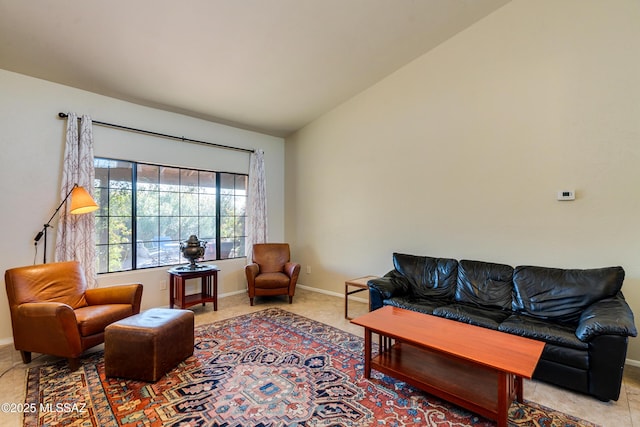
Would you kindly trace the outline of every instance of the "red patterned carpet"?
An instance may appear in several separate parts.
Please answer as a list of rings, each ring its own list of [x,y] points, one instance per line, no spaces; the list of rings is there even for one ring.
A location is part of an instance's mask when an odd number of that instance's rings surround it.
[[[343,331],[279,309],[269,309],[196,328],[195,354],[154,384],[137,381],[105,378],[103,353],[95,353],[84,358],[80,369],[70,374],[65,362],[30,369],[28,374],[26,404],[40,411],[25,414],[24,426],[183,426],[257,427],[324,426],[491,426],[495,424],[374,371],[371,380],[364,380],[362,373],[363,339]],[[594,426],[589,423],[556,411],[529,402],[511,405],[509,418],[511,426]]]

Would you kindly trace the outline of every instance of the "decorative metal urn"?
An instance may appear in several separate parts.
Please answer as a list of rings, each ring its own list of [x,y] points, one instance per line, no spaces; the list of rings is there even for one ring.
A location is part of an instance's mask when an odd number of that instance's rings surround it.
[[[188,259],[190,262],[189,269],[194,270],[198,268],[198,266],[195,261],[198,259],[203,257],[204,255],[207,242],[198,240],[197,235],[191,235],[188,240],[184,241],[180,243],[180,249],[184,258]]]

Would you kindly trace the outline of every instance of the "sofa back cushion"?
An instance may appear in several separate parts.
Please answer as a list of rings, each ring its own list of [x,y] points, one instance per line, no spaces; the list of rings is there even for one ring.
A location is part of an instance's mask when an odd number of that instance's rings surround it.
[[[409,291],[413,298],[422,299],[426,299],[435,298],[452,300],[455,294],[457,275],[457,268],[458,264],[455,259],[437,258],[394,253],[393,256],[394,268],[409,282]]]
[[[460,302],[486,307],[493,307],[506,310],[511,310],[512,306],[513,281],[512,283],[514,269],[509,265],[467,260],[461,260],[458,264],[458,269],[457,286],[455,295],[455,299]]]
[[[594,302],[598,300],[616,295],[621,289],[625,274],[623,267],[612,267],[593,269],[562,269],[527,266],[517,266],[514,272],[514,295],[513,310],[540,318],[572,323],[577,322],[582,311]]]

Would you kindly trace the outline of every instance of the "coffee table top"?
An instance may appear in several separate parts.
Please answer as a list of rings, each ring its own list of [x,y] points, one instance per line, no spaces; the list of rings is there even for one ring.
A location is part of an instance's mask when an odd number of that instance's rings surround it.
[[[531,378],[544,347],[544,342],[439,317],[390,306],[386,306],[354,319],[351,322],[379,334],[422,347],[433,349],[446,354],[526,378]]]

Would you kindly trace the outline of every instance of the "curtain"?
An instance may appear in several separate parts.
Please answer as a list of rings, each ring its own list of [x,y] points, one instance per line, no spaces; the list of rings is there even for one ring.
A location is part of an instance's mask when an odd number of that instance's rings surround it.
[[[68,113],[66,139],[61,190],[61,200],[66,196],[76,183],[93,196],[94,179],[95,175],[94,164],[92,124],[91,118],[86,115],[82,116],[79,133],[77,116],[73,113]],[[55,256],[55,261],[63,261],[78,260],[83,267],[88,286],[96,287],[95,232],[95,217],[93,213],[76,215],[69,214],[65,205],[59,219],[57,232]]]
[[[266,184],[264,160],[264,150],[257,149],[250,156],[249,184],[248,193],[247,222],[247,238],[245,250],[247,258],[247,263],[252,263],[252,248],[255,243],[267,243],[267,212],[266,189]]]

